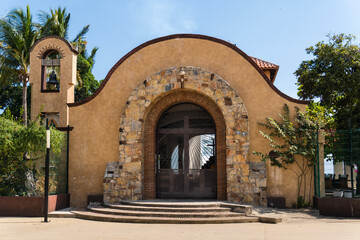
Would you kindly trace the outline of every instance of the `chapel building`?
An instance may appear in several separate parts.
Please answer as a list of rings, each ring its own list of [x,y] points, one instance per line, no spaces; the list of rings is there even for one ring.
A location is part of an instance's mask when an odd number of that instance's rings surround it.
[[[257,205],[266,205],[267,197],[285,197],[287,207],[296,202],[297,190],[297,176],[291,171],[273,167],[253,155],[252,151],[270,152],[269,143],[260,135],[258,122],[264,122],[267,117],[278,118],[284,104],[304,110],[308,102],[291,98],[278,90],[274,85],[279,66],[247,55],[233,44],[213,37],[191,34],[176,34],[155,39],[138,46],[123,57],[112,67],[97,91],[91,97],[79,102],[74,102],[74,90],[76,83],[77,50],[66,40],[55,36],[44,37],[35,43],[31,51],[31,65],[30,82],[32,86],[31,103],[32,120],[41,112],[59,129],[70,129],[69,138],[68,188],[71,198],[70,205],[74,207],[86,206],[88,195],[103,195],[104,203],[118,203],[122,200],[163,199],[215,199]]]

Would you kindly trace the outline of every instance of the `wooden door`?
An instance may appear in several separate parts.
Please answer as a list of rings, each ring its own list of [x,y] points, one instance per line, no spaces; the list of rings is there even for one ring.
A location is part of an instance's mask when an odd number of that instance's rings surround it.
[[[157,131],[157,164],[156,168],[157,180],[157,198],[204,198],[209,199],[216,198],[216,162],[215,139],[215,125],[213,119],[205,110],[194,104],[184,103],[170,108],[163,114],[159,121]]]

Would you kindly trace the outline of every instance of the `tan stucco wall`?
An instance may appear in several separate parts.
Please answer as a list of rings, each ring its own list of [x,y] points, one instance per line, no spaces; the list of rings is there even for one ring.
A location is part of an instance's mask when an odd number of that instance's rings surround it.
[[[267,143],[258,133],[259,128],[257,122],[263,122],[266,117],[275,117],[282,109],[283,104],[287,103],[291,108],[297,104],[282,97],[272,89],[261,74],[242,55],[225,45],[205,39],[181,38],[158,42],[141,49],[129,57],[115,69],[107,83],[100,93],[92,100],[82,105],[70,107],[70,125],[74,127],[70,135],[70,157],[69,188],[72,206],[85,206],[87,195],[92,194],[103,194],[103,179],[106,162],[119,161],[119,134],[120,120],[126,101],[135,88],[148,77],[160,71],[171,67],[190,66],[198,67],[207,71],[215,73],[230,84],[236,91],[242,99],[248,111],[250,131],[250,152],[254,150],[263,151],[268,151]],[[268,167],[267,187],[269,196],[286,196],[288,205],[296,201],[296,177],[289,170],[285,171]],[[305,105],[300,105],[300,109],[304,109]],[[250,154],[250,158],[254,160],[254,156]]]

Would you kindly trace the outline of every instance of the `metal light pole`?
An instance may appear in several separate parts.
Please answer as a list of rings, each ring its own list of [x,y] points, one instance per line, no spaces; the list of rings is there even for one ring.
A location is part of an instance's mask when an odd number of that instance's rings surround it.
[[[50,132],[48,123],[48,119],[46,119],[46,150],[45,169],[45,182],[44,205],[44,222],[49,222],[48,219],[48,204],[49,186],[49,164],[50,146]]]
[[[351,119],[350,117],[348,121],[349,131],[349,153],[351,172],[351,192],[352,192],[351,196],[353,197],[354,193],[354,180],[353,171],[354,167],[353,160],[353,154],[352,137],[352,128]]]

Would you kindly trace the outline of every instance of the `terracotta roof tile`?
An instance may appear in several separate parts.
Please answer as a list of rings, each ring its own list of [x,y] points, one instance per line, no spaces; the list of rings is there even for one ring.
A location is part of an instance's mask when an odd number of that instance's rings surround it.
[[[280,66],[273,63],[260,59],[253,57],[250,58],[262,69],[278,69],[279,67]]]
[[[277,73],[279,69],[279,65],[277,65],[267,61],[253,57],[250,56],[251,59],[264,71],[270,71],[270,80],[273,84],[274,83]]]

